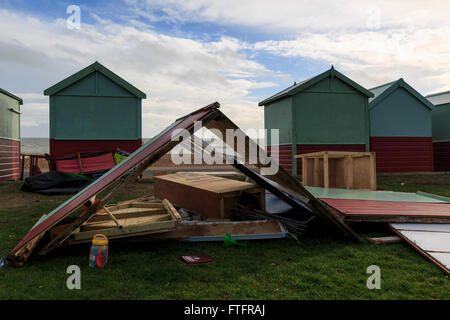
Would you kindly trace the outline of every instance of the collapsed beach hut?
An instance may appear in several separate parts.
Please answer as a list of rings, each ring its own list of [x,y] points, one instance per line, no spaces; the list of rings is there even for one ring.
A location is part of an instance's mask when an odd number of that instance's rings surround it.
[[[219,103],[213,103],[179,119],[119,164],[77,194],[40,219],[9,254],[7,258],[12,264],[19,265],[23,264],[46,232],[86,204],[92,197],[96,196],[98,201],[93,202],[85,211],[76,218],[74,222],[66,226],[56,235],[40,250],[39,254],[46,254],[63,243],[86,222],[96,215],[99,210],[104,209],[118,190],[140,174],[147,168],[179,143],[179,139],[172,139],[172,134],[178,129],[184,129],[194,134],[194,122],[199,121],[208,129],[217,129],[225,138],[227,129],[232,129],[245,140],[244,151],[247,155],[250,148],[259,151],[260,147],[219,110]],[[262,182],[258,182],[260,175],[253,177],[257,183],[265,183],[269,191],[276,193],[295,204],[300,203],[302,207],[307,208],[326,223],[350,238],[360,240],[352,229],[337,216],[332,209],[314,197],[294,178],[281,167],[275,174],[261,177]],[[249,159],[244,157],[245,163],[236,163],[236,167],[242,167],[241,171],[250,170],[245,166]],[[267,159],[263,159],[255,165],[260,169],[264,167]],[[239,148],[236,144],[225,141],[237,153]],[[152,230],[141,230],[139,234],[152,233]],[[266,154],[262,149],[260,154]]]
[[[401,78],[398,80],[370,89],[375,96],[369,100],[370,126],[370,150],[376,154],[376,169],[378,173],[391,172],[429,172],[434,171],[433,158],[432,129],[432,112],[435,106]]]
[[[142,131],[141,127],[142,119],[142,101],[147,95],[98,62],[94,63],[52,86],[44,91],[44,95],[48,95],[50,104],[50,157],[62,157],[79,153],[108,151],[119,149],[132,153],[142,145]]]
[[[23,103],[22,99],[0,88],[0,180],[19,180],[20,172],[20,107]]]
[[[281,166],[294,175],[301,174],[301,159],[294,159],[294,155],[323,151],[343,151],[360,152],[369,151],[369,124],[368,99],[374,95],[370,92],[332,67],[329,70],[314,77],[293,85],[286,89],[260,102],[258,106],[264,106],[264,115],[265,129],[279,129],[279,157]],[[268,135],[267,140],[267,149],[270,154],[274,145]]]
[[[435,107],[432,113],[432,133],[434,152],[434,167],[435,171],[450,171],[450,99],[450,91],[443,92],[429,95],[426,97]]]

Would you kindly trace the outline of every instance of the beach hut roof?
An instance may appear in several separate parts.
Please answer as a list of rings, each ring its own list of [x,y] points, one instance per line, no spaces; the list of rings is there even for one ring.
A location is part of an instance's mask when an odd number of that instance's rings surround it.
[[[330,69],[314,77],[310,78],[298,83],[295,83],[291,86],[264,100],[258,103],[259,106],[263,106],[289,96],[292,96],[302,91],[324,79],[330,77],[336,77],[363,94],[369,97],[374,96],[371,92],[352,80],[336,70],[332,65]]]
[[[54,85],[44,90],[44,95],[52,95],[70,86],[76,82],[82,79],[95,72],[99,72],[111,80],[137,97],[142,99],[146,99],[146,94],[138,89],[122,78],[98,62],[96,60],[95,62],[83,69],[70,76]]]
[[[24,104],[23,103],[23,100],[20,98],[5,90],[1,88],[0,89],[0,93],[2,93],[18,101],[19,101],[20,105]]]
[[[404,89],[421,102],[424,103],[422,104],[431,110],[434,110],[434,105],[418,92],[413,88],[405,82],[403,78],[398,79],[398,80],[391,82],[375,87],[370,90],[375,96],[369,99],[369,109],[376,107],[380,102],[392,93],[398,88],[402,88]]]

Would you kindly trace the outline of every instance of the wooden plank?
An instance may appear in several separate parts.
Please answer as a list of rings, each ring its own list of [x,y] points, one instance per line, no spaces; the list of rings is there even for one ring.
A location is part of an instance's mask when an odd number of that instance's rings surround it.
[[[324,179],[324,186],[325,188],[329,188],[330,186],[330,179],[329,160],[329,156],[328,152],[325,152],[324,155],[323,165]]]
[[[98,229],[90,231],[85,231],[73,234],[73,238],[71,238],[71,241],[87,240],[91,240],[95,234],[99,233],[103,234],[109,238],[113,239],[123,237],[136,236],[137,234],[141,235],[147,233],[157,232],[161,230],[167,230],[176,228],[176,221],[172,220],[165,220],[167,221],[162,221],[146,223],[127,226],[122,229],[116,228],[117,227],[102,229]]]
[[[386,244],[397,243],[402,242],[402,239],[400,237],[396,236],[388,236],[384,237],[379,237],[367,238],[367,239],[370,243],[377,244]]]

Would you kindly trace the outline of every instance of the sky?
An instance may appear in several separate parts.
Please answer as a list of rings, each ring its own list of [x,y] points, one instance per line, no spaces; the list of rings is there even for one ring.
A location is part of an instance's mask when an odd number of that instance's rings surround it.
[[[326,71],[331,65],[364,87],[370,88],[402,78],[423,95],[450,89],[450,1],[419,0],[397,1],[375,0],[371,1],[233,0],[116,0],[104,1],[0,0],[0,87],[22,98],[21,137],[49,137],[48,97],[43,95],[44,90],[95,61],[99,62],[147,94],[143,104],[142,126],[144,139],[154,136],[177,118],[209,103],[219,101],[224,112],[243,129],[263,129],[263,108],[258,106],[258,102],[297,82]],[[67,9],[74,5],[80,8],[80,28],[74,28],[74,12]]]

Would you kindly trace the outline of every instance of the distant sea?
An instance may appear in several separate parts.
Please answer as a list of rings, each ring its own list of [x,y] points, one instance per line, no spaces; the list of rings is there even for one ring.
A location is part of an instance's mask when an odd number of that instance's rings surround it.
[[[36,138],[24,137],[26,138],[21,138],[21,153],[35,153],[42,154],[49,153],[49,138]],[[212,144],[219,150],[221,149],[221,145],[216,143]],[[149,138],[143,138],[143,143],[145,143],[151,139]],[[264,141],[260,141],[260,143],[262,142]]]

